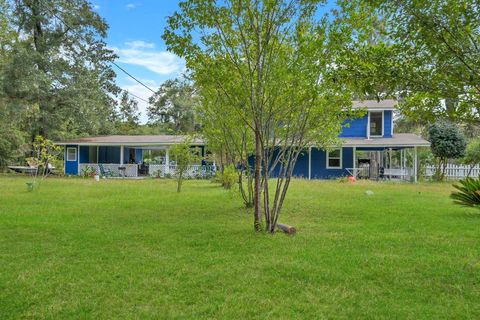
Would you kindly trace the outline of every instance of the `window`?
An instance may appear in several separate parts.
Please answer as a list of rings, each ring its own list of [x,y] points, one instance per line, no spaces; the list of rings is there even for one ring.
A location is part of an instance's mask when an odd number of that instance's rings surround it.
[[[371,112],[369,113],[370,119],[369,118],[370,124],[370,136],[383,136],[383,112],[381,111],[374,111],[376,112]]]
[[[340,169],[342,168],[341,163],[342,165],[342,151],[340,148],[328,152],[327,150],[327,168],[332,169]]]
[[[76,161],[77,159],[77,148],[67,148],[67,161]]]

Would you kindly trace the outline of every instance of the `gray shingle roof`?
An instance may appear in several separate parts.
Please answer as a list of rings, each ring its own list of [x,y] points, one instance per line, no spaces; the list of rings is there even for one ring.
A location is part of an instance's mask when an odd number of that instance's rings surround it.
[[[398,100],[388,99],[386,100],[382,100],[379,102],[376,100],[352,101],[352,107],[353,109],[366,108],[369,110],[392,110],[396,109],[396,105],[398,104]]]
[[[426,146],[430,146],[430,143],[428,141],[417,135],[408,133],[398,133],[394,134],[392,138],[373,138],[369,139],[363,138],[342,138],[344,148],[345,147],[354,147],[352,146],[361,147],[403,147]]]
[[[77,145],[134,145],[140,146],[145,145],[169,145],[181,143],[187,138],[187,136],[177,135],[113,135],[109,136],[87,137],[64,141],[55,143],[61,145],[66,145],[70,144]],[[199,138],[192,139],[192,144],[197,145],[204,145],[205,143],[203,139]]]

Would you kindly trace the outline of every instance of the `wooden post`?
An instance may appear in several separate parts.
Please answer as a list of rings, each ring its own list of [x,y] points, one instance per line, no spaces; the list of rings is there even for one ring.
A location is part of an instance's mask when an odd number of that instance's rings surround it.
[[[123,165],[124,163],[124,147],[122,144],[120,147],[120,165]]]

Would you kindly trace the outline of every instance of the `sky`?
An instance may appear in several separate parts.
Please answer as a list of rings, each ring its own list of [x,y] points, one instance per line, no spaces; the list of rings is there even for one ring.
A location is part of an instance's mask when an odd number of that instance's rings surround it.
[[[166,25],[167,17],[173,14],[178,8],[178,0],[91,0],[95,11],[106,20],[109,26],[108,36],[106,40],[109,47],[115,51],[119,58],[116,62],[123,68],[155,91],[164,81],[180,76],[185,69],[185,63],[182,59],[167,51],[161,36]],[[113,67],[117,74],[117,83],[122,89],[127,90],[131,93],[146,100],[152,95],[151,91],[136,82],[121,71]],[[143,124],[148,120],[146,110],[148,103],[137,99],[141,115],[140,119]],[[324,11],[332,8],[334,1],[327,1]]]
[[[92,2],[95,11],[105,19],[109,26],[108,36],[106,40],[108,47],[114,50],[120,58],[116,62],[134,76],[156,91],[163,81],[180,76],[186,65],[182,59],[167,51],[161,36],[166,23],[166,17],[176,12],[178,0],[144,0],[140,1],[122,0],[99,0]],[[113,67],[117,74],[117,82],[120,87],[146,100],[152,95],[150,91],[139,84],[115,67]],[[148,121],[146,113],[147,103],[137,99],[141,115],[141,123]]]

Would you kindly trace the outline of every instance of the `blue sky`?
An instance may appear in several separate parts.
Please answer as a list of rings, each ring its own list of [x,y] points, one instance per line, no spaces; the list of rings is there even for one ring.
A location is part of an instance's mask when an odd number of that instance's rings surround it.
[[[95,10],[107,21],[109,27],[107,42],[108,46],[116,52],[119,58],[116,62],[133,75],[155,90],[166,80],[175,78],[184,71],[185,65],[183,60],[171,53],[167,52],[161,36],[166,25],[166,18],[178,9],[178,0],[91,0]],[[152,95],[150,91],[136,82],[118,69],[114,67],[117,74],[117,83],[124,89],[142,98],[147,99]],[[141,113],[141,120],[144,124],[148,120],[145,111],[148,103],[138,100]],[[322,12],[331,9],[334,5],[334,1],[330,0]]]
[[[108,22],[109,28],[107,43],[119,56],[117,63],[155,90],[166,80],[177,77],[184,69],[184,61],[172,54],[166,51],[165,44],[161,38],[166,22],[166,17],[172,14],[177,8],[178,0],[144,0],[140,1],[106,0],[91,1],[96,11]],[[151,92],[114,67],[117,74],[117,82],[123,88],[136,95],[145,99],[149,98]],[[145,123],[147,119],[145,113],[146,103],[139,101],[139,107],[142,114],[141,121]]]

